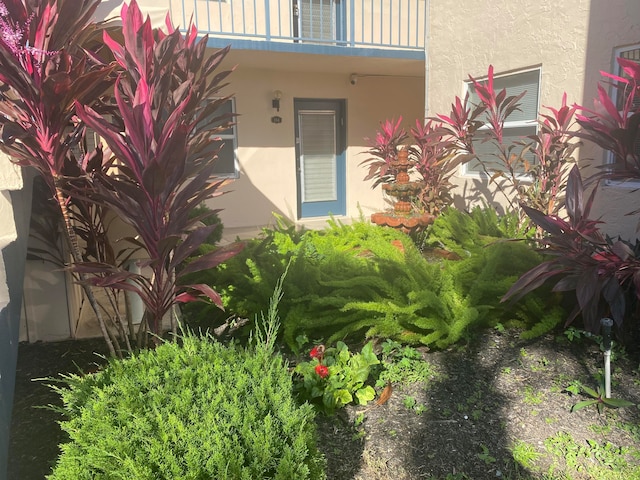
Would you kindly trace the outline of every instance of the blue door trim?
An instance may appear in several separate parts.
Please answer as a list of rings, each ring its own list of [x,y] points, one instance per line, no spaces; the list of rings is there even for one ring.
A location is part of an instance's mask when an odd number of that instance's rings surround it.
[[[296,165],[298,218],[321,217],[331,215],[346,215],[346,117],[345,112],[346,108],[345,101],[341,99],[294,99]],[[335,201],[302,202],[301,159],[299,121],[299,112],[304,111],[315,111],[334,111],[336,120],[335,142],[336,148],[336,187],[337,197]]]

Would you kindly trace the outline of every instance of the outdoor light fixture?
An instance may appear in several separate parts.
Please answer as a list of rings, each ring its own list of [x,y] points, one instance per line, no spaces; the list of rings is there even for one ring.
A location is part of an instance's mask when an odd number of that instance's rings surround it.
[[[279,112],[280,108],[280,101],[282,97],[282,93],[280,90],[276,90],[273,92],[272,103],[272,108]],[[278,115],[276,115],[271,117],[271,122],[275,124],[278,124],[282,122],[282,118]]]
[[[276,90],[273,92],[272,107],[272,108],[276,109],[278,113],[279,112],[280,106],[280,101],[282,97],[282,93],[280,90]]]

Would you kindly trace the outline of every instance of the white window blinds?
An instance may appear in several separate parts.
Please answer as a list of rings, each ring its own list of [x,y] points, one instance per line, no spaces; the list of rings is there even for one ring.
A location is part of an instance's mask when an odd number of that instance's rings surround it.
[[[336,158],[336,142],[335,135],[336,127],[335,112],[308,112],[300,111],[299,115],[302,191],[302,202],[335,201],[337,197]]]

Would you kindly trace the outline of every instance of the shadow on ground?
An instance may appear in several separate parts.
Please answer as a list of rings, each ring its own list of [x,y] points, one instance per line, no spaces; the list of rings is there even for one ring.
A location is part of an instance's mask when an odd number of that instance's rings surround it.
[[[58,413],[48,408],[40,408],[49,405],[61,406],[60,397],[46,385],[50,382],[36,380],[48,377],[57,377],[60,372],[73,373],[85,372],[94,369],[97,363],[103,363],[107,349],[103,339],[82,340],[51,343],[19,344],[15,391],[10,436],[8,474],[8,480],[42,480],[49,473],[59,454],[58,444],[66,440],[65,435],[56,422],[62,419]]]

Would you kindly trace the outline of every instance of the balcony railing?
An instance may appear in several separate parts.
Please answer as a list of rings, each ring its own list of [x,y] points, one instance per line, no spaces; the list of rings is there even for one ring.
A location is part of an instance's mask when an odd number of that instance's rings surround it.
[[[275,42],[285,44],[319,45],[368,48],[424,52],[426,23],[427,19],[425,0],[171,0],[171,14],[173,22],[184,27],[192,19],[200,32],[221,39]]]

